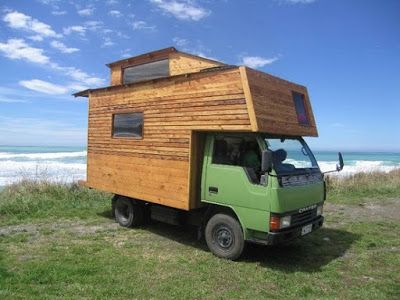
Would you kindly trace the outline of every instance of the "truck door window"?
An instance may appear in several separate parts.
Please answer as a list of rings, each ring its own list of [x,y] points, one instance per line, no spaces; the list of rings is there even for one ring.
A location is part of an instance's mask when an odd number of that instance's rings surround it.
[[[214,142],[213,156],[212,161],[213,164],[218,164],[236,166],[244,168],[250,181],[254,183],[259,183],[260,170],[261,164],[261,152],[259,146],[255,137],[245,137],[226,136],[222,137],[217,137]]]

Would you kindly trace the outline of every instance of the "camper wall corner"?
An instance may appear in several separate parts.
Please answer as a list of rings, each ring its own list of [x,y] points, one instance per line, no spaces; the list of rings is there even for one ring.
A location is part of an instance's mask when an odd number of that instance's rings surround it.
[[[252,119],[253,124],[254,117],[258,131],[267,133],[297,136],[318,136],[317,128],[307,90],[305,87],[253,69],[245,67],[246,76],[250,92],[246,94],[247,100],[251,104],[249,107],[249,113],[252,117],[251,109],[254,109],[254,116]],[[303,98],[307,124],[300,124],[293,97],[294,92],[301,94]]]

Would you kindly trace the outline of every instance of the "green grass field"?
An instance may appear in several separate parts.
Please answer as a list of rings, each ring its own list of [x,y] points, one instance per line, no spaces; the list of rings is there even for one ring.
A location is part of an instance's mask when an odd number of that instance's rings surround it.
[[[365,179],[351,178],[351,182],[332,179],[329,183],[329,195],[325,210],[326,222],[323,228],[302,239],[287,245],[276,247],[248,246],[243,257],[237,263],[216,258],[208,251],[204,241],[196,240],[196,228],[171,226],[160,223],[154,223],[138,229],[127,229],[119,227],[111,218],[110,207],[111,195],[79,187],[27,182],[9,187],[0,192],[0,299],[107,298],[154,298],[158,299],[185,298],[207,299],[234,298],[258,299],[264,298],[371,299],[400,299],[400,204],[399,173],[393,172],[393,184],[388,189],[388,180],[383,181],[371,175],[375,182],[382,182],[384,187],[369,186],[367,194]]]

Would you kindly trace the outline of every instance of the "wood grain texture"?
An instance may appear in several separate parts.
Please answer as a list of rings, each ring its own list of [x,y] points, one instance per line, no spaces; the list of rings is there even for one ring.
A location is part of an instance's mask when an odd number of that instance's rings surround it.
[[[263,132],[277,134],[317,136],[317,130],[306,88],[264,73],[244,67],[230,68],[201,72],[201,70],[225,65],[214,61],[179,52],[172,48],[162,50],[120,61],[110,64],[112,87],[90,90],[89,97],[87,186],[126,196],[185,210],[193,209],[201,206],[199,194],[205,133],[210,131]],[[123,68],[169,58],[170,77],[122,85]],[[114,113],[143,112],[144,120],[143,135],[140,139],[112,137],[112,117]],[[310,126],[299,125],[292,97],[292,90],[305,95],[306,109],[310,122]]]
[[[273,76],[265,73],[248,68],[246,68],[247,77],[248,81],[258,129],[261,132],[276,134],[307,136],[318,136],[316,125],[307,90],[305,87]],[[307,114],[310,125],[303,125],[299,124],[292,96],[293,91],[305,95],[305,103]]]
[[[178,76],[118,87],[107,90],[102,89],[91,91],[89,101],[88,164],[87,185],[102,190],[186,210],[195,208],[200,205],[198,194],[201,169],[201,160],[202,152],[197,149],[204,140],[194,132],[227,130],[236,131],[250,131],[251,129],[240,73],[238,68],[209,72],[199,72],[186,76]],[[115,113],[141,111],[144,115],[143,139],[112,138],[112,115]]]
[[[225,65],[223,63],[200,57],[177,51],[172,51],[168,48],[161,51],[151,53],[146,55],[142,55],[115,62],[109,65],[111,74],[111,86],[114,86],[123,84],[123,73],[125,68],[135,66],[165,59],[169,59],[169,72],[171,76],[198,72],[204,69]]]
[[[249,82],[247,76],[246,67],[242,66],[239,68],[243,87],[243,89],[246,100],[246,104],[251,124],[252,131],[256,132],[258,131],[258,127],[257,120],[254,107],[253,98],[253,97],[250,90]]]
[[[175,53],[171,53],[169,56],[170,75],[172,76],[176,75],[183,74],[198,72],[204,69],[221,66],[225,64],[205,59],[198,57],[196,57],[179,52]]]

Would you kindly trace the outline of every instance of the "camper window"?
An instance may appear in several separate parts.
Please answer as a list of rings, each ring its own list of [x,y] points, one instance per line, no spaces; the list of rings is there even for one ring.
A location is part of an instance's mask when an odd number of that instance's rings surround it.
[[[123,83],[126,84],[146,80],[154,79],[164,77],[169,77],[169,62],[168,58],[163,60],[157,61],[139,65],[130,67],[123,68]]]
[[[133,113],[119,113],[113,115],[112,134],[113,137],[122,138],[142,138],[143,134],[143,113],[139,112]]]
[[[303,94],[297,92],[293,92],[292,94],[298,121],[299,124],[305,125],[309,125],[309,122],[307,113],[305,105],[304,96]]]

